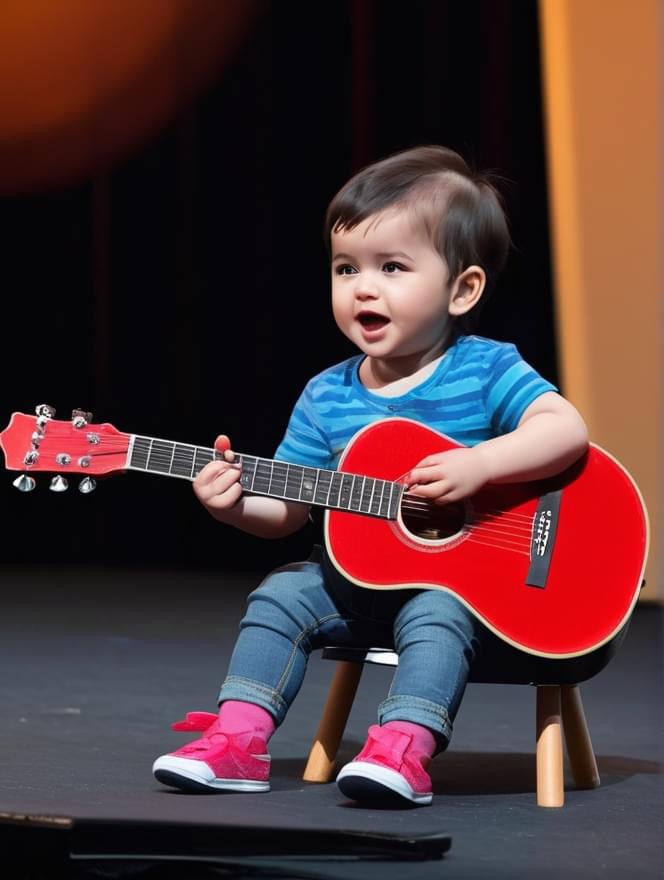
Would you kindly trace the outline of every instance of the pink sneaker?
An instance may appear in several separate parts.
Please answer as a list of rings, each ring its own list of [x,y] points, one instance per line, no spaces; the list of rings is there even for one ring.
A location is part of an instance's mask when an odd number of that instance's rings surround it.
[[[409,802],[422,805],[430,804],[433,798],[431,780],[425,768],[431,760],[425,753],[416,753],[411,747],[412,735],[374,725],[369,728],[369,736],[362,751],[349,763],[342,768],[337,777],[337,784],[342,793],[353,800],[376,804],[385,803]]]
[[[265,741],[255,735],[247,741],[248,733],[224,734],[219,728],[218,715],[206,712],[189,712],[183,721],[172,724],[173,730],[204,731],[203,736],[172,753],[159,757],[153,764],[153,774],[161,783],[186,791],[210,791],[261,792],[269,790],[270,757]]]

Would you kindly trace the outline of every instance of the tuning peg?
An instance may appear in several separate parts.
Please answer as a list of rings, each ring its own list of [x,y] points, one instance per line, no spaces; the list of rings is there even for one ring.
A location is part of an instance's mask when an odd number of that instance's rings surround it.
[[[93,417],[93,413],[80,409],[73,409],[71,416],[74,427],[79,428],[84,427],[92,421]]]
[[[65,478],[60,475],[56,475],[50,482],[49,489],[54,492],[59,493],[66,491],[68,488],[68,482]]]
[[[31,491],[34,489],[36,484],[34,479],[26,474],[22,474],[13,481],[13,486],[20,491],[26,493]]]
[[[48,419],[54,418],[56,413],[56,409],[46,404],[42,404],[37,406],[35,411],[37,416],[44,417]]]
[[[92,492],[96,487],[96,481],[92,478],[88,477],[84,477],[80,482],[78,487],[80,492],[83,494],[88,494]]]

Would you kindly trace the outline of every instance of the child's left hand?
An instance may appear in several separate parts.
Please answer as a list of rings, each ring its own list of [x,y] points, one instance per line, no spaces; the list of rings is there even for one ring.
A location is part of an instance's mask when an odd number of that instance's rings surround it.
[[[431,499],[434,503],[441,504],[457,501],[474,494],[489,481],[489,473],[480,451],[474,447],[454,449],[428,456],[420,462],[406,477],[410,492]]]

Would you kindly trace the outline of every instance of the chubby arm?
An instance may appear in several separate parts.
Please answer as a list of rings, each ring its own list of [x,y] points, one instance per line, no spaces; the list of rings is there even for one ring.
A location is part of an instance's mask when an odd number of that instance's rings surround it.
[[[546,392],[538,397],[525,411],[515,431],[481,443],[474,447],[456,449],[428,456],[411,471],[408,478],[411,491],[440,503],[456,501],[474,494],[486,483],[522,482],[554,476],[576,461],[587,450],[588,438],[585,423],[574,406],[555,392]]]
[[[310,508],[306,504],[286,502],[275,498],[244,495],[240,483],[241,471],[234,463],[234,456],[230,449],[230,441],[226,435],[220,435],[215,442],[215,448],[224,453],[224,459],[210,462],[202,469],[193,482],[194,493],[209,513],[217,520],[259,537],[273,539],[289,535],[300,529],[307,521]]]

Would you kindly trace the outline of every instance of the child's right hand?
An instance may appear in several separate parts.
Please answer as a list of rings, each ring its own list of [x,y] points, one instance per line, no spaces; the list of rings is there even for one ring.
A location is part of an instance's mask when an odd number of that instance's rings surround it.
[[[274,539],[288,535],[301,528],[308,521],[309,505],[285,501],[279,498],[265,497],[248,493],[244,495],[240,481],[241,469],[232,451],[229,437],[221,435],[215,441],[215,449],[223,453],[223,458],[208,463],[192,482],[195,495],[211,515],[217,520],[259,537]]]
[[[211,514],[218,519],[217,515],[229,510],[237,504],[242,495],[242,488],[239,482],[241,475],[241,469],[234,461],[235,457],[231,449],[230,441],[227,435],[218,435],[214,445],[215,449],[223,453],[223,459],[213,461],[207,464],[194,479],[193,484],[194,493],[198,499]]]

